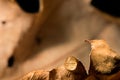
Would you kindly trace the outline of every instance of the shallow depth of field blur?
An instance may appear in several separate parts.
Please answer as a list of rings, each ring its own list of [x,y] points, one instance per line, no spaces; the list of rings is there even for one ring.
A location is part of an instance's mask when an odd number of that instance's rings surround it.
[[[19,0],[0,0],[0,80],[14,80],[18,79],[25,74],[29,72],[34,70],[45,69],[49,70],[60,65],[64,63],[65,58],[69,56],[74,56],[80,60],[84,65],[87,71],[89,67],[89,61],[90,45],[84,42],[84,40],[89,39],[102,39],[106,40],[111,47],[119,53],[120,53],[120,36],[119,38],[120,32],[120,22],[119,18],[120,16],[119,5],[117,1],[116,2],[112,0],[111,1],[107,0],[73,0]]]

